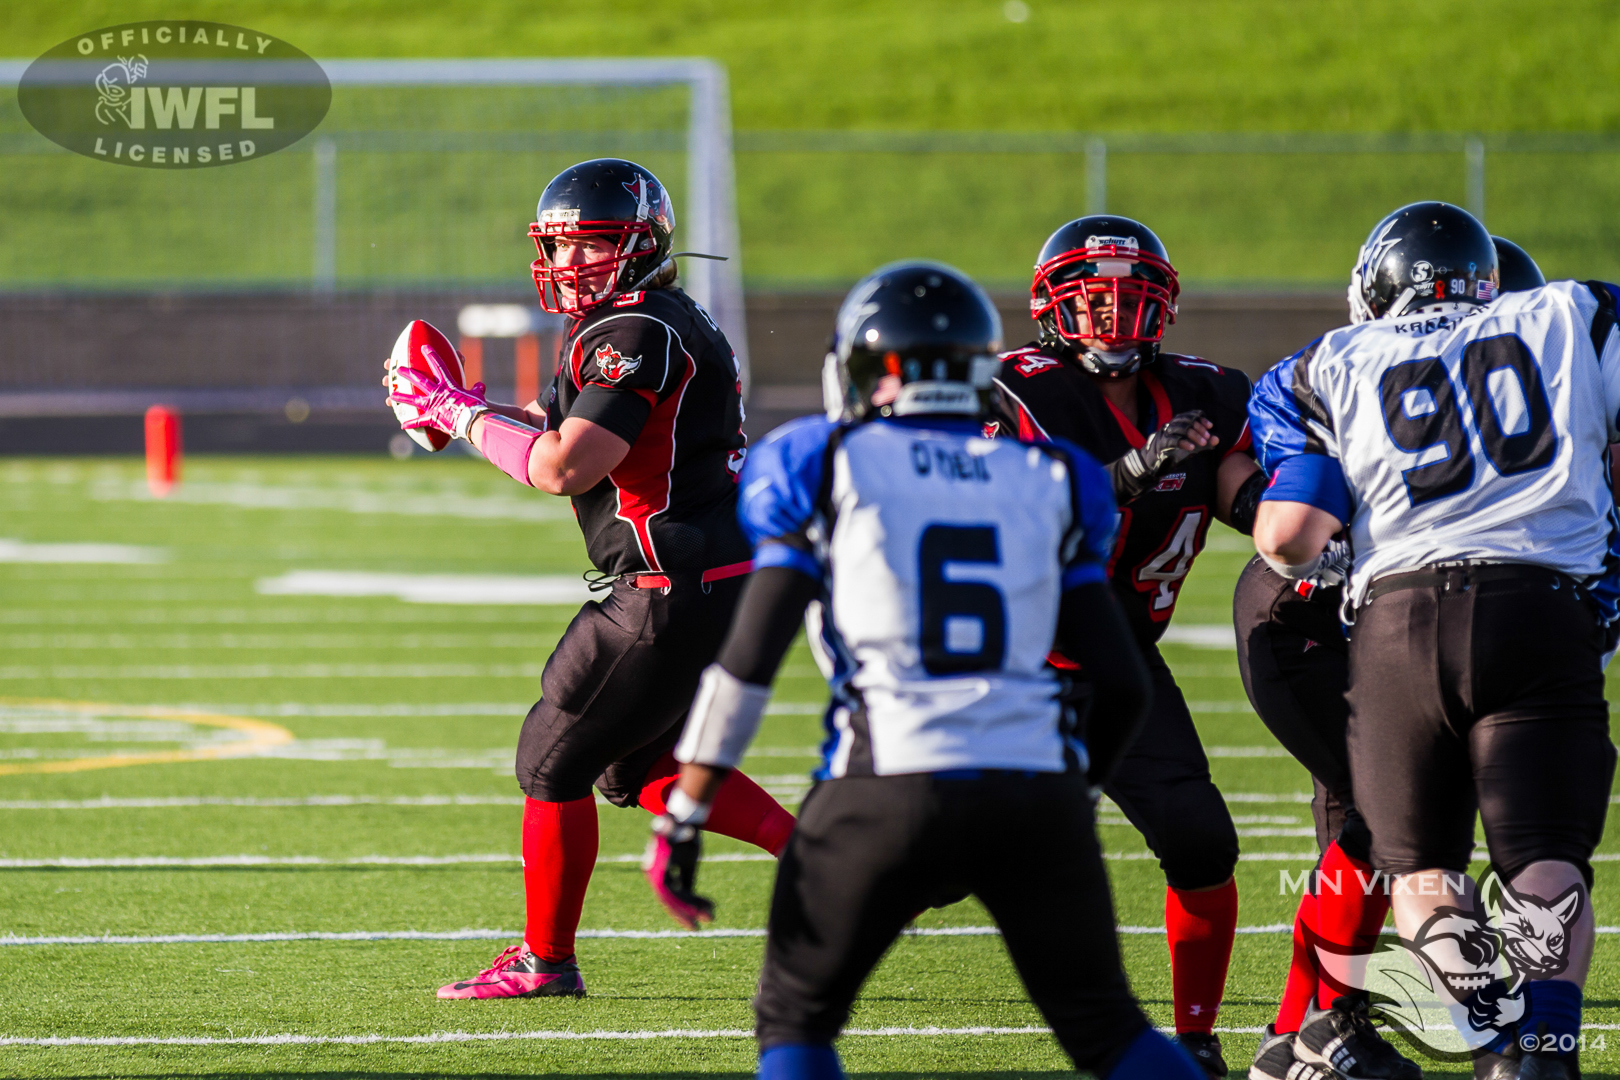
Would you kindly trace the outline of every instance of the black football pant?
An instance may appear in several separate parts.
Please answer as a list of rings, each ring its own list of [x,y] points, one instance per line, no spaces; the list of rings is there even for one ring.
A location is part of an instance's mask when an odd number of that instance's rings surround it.
[[[1212,780],[1207,759],[1180,688],[1155,645],[1143,650],[1152,680],[1153,701],[1142,730],[1121,759],[1104,791],[1142,834],[1148,846],[1157,857],[1170,887],[1195,890],[1222,885],[1232,876],[1238,857],[1238,836],[1225,802]]]
[[[544,668],[541,679],[542,699],[529,710],[520,734],[516,758],[516,779],[529,798],[545,801],[572,801],[589,796],[593,783],[612,804],[634,807],[650,767],[677,744],[703,669],[715,658],[728,630],[746,575],[703,584],[698,572],[669,575],[670,589],[637,589],[621,578],[602,601],[588,601],[570,624]]]
[[[1349,704],[1345,696],[1349,678],[1348,642],[1335,624],[1307,632],[1277,616],[1278,602],[1291,584],[1256,559],[1245,568],[1234,594],[1234,614],[1239,670],[1250,702],[1266,727],[1284,748],[1312,774],[1314,786],[1312,811],[1319,851],[1336,840],[1345,854],[1362,862],[1370,862],[1371,834],[1353,798],[1348,742]]]
[[[1431,868],[1466,871],[1473,850],[1475,798],[1492,860],[1507,880],[1539,859],[1571,862],[1592,882],[1589,859],[1602,836],[1617,755],[1610,737],[1601,658],[1607,644],[1594,605],[1573,580],[1552,570],[1522,565],[1437,568],[1380,578],[1357,611],[1350,646],[1350,761],[1358,803],[1372,831],[1373,866],[1391,876]]]
[[[845,1022],[860,986],[912,917],[940,898],[975,894],[991,912],[1029,994],[1078,1068],[1103,1075],[1149,1023],[1131,994],[1120,960],[1110,893],[1084,780],[1076,771],[1059,775],[985,771],[981,773],[840,778],[816,783],[802,805],[797,826],[781,857],[772,899],[765,959],[755,1006],[761,1050],[784,1044],[831,1044]]]

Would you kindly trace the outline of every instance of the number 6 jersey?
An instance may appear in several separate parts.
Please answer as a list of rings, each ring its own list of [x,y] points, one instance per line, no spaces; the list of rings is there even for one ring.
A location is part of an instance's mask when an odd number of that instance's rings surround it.
[[[887,775],[973,768],[1061,771],[1067,766],[1056,675],[1047,665],[1063,590],[1103,580],[1116,512],[1107,475],[1084,451],[1066,444],[1040,445],[982,438],[978,421],[931,418],[883,419],[851,426],[816,418],[793,422],[774,433],[750,455],[743,476],[738,516],[756,546],[755,567],[789,566],[825,582],[824,600],[807,619],[835,692],[828,714],[827,760],[818,776]]]
[[[1599,578],[1619,566],[1615,509],[1609,481],[1607,444],[1620,439],[1620,343],[1615,332],[1616,295],[1613,285],[1560,281],[1541,288],[1506,294],[1489,305],[1452,313],[1386,318],[1332,331],[1264,375],[1249,406],[1257,456],[1273,480],[1264,498],[1309,503],[1348,523],[1355,560],[1347,591],[1350,604],[1359,604],[1375,577],[1440,561],[1464,559],[1538,564],[1584,579]],[[1613,617],[1615,590],[1607,580],[1592,590]]]

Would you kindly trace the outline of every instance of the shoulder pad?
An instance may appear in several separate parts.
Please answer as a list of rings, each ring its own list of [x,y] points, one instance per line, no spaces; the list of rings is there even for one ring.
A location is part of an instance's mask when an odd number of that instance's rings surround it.
[[[672,357],[680,355],[681,345],[675,330],[666,322],[642,311],[635,310],[610,313],[591,322],[578,335],[572,357],[576,385],[594,384],[660,391],[672,384],[671,373],[680,369]]]
[[[813,515],[823,481],[828,446],[844,426],[823,416],[808,416],[791,421],[772,431],[761,442],[752,447],[742,469],[737,514],[746,536],[753,544],[800,531]]]

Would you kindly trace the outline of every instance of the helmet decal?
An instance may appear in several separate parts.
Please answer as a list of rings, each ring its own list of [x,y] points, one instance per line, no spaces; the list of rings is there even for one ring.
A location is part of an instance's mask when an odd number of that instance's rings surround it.
[[[647,220],[649,216],[648,181],[638,173],[634,182],[624,182],[622,186],[638,199],[635,214],[637,222]]]

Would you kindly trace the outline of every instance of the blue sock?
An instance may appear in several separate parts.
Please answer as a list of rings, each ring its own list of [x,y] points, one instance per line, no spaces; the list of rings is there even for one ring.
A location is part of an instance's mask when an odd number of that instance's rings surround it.
[[[1205,1073],[1189,1054],[1150,1026],[1132,1042],[1124,1055],[1107,1075],[1105,1080],[1206,1080]]]
[[[1531,981],[1525,984],[1526,1012],[1519,1026],[1521,1045],[1524,1049],[1554,1050],[1566,1054],[1573,1054],[1579,1042],[1582,1012],[1583,992],[1577,984],[1563,980]],[[1533,1037],[1543,1040],[1539,1046],[1531,1046],[1525,1041]],[[1540,1029],[1544,1024],[1547,1032],[1543,1035]]]
[[[758,1080],[844,1080],[839,1058],[830,1044],[786,1044],[771,1047],[760,1054],[758,1069]]]

